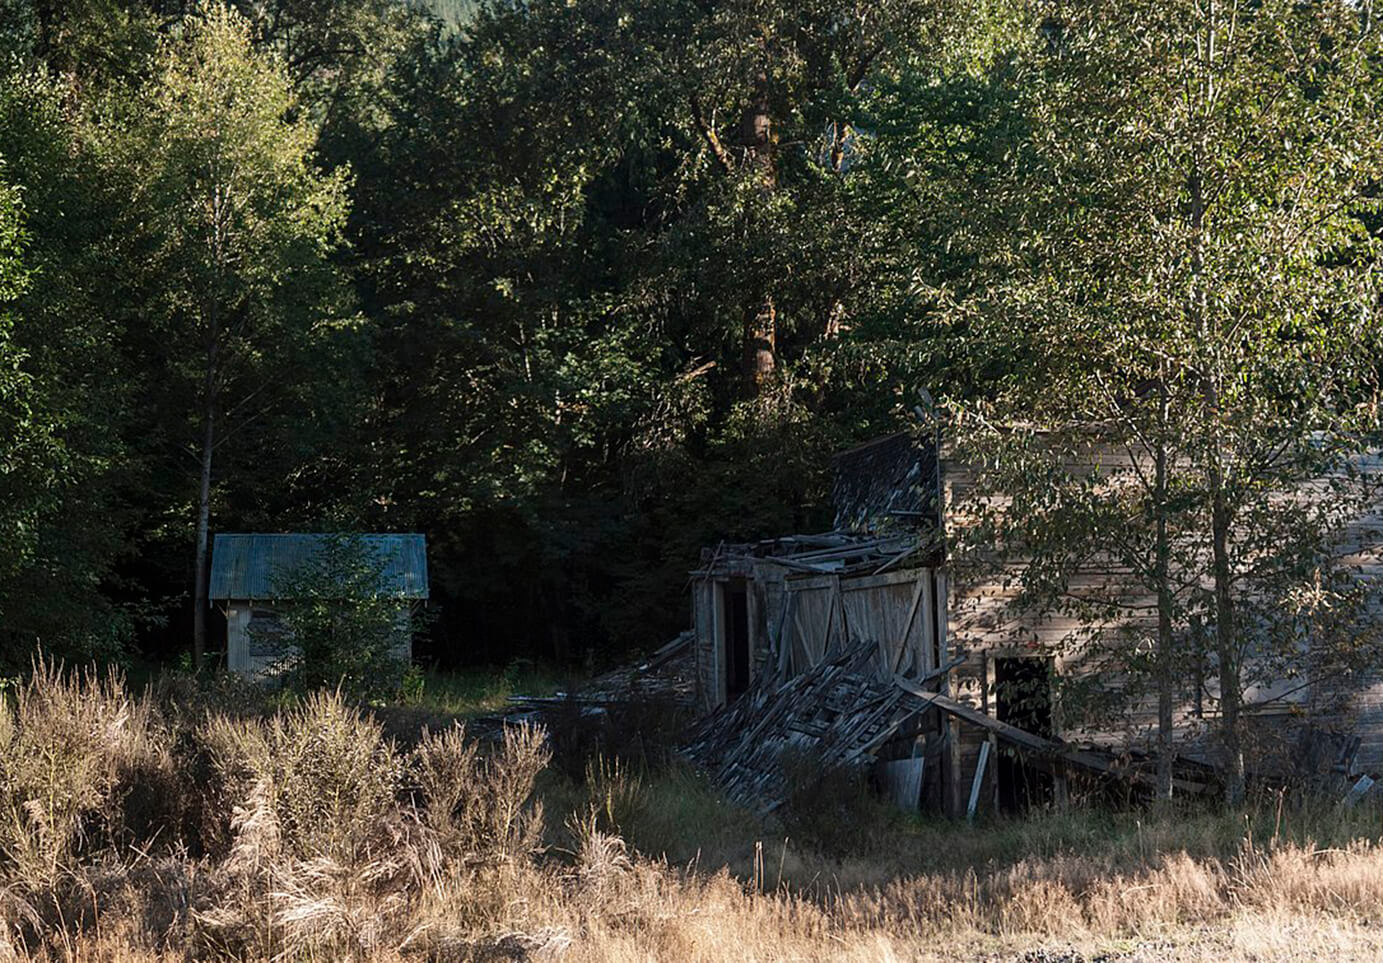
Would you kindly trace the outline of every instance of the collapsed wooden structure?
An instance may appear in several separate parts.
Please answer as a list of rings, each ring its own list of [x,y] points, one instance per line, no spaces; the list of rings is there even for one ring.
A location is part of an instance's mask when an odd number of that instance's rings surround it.
[[[952,725],[970,726],[987,744],[982,757],[997,761],[1003,751],[1019,756],[1025,766],[1050,776],[1057,804],[1064,802],[1069,779],[1120,787],[1131,792],[1150,791],[1155,784],[1152,758],[1138,755],[1115,756],[1091,747],[1075,747],[1013,727],[927,687],[941,679],[954,663],[915,680],[899,675],[884,679],[872,671],[875,644],[861,641],[819,662],[811,669],[782,683],[764,678],[737,700],[703,720],[691,733],[684,750],[737,801],[767,812],[779,808],[789,794],[794,762],[813,767],[869,769],[887,795],[901,807],[915,809],[925,804],[923,790],[930,787],[933,807],[940,805],[941,782],[925,778],[945,766]],[[1185,795],[1203,793],[1214,773],[1208,767],[1183,759],[1174,786]],[[973,771],[967,793],[967,812],[973,816],[987,784],[985,763]]]
[[[870,765],[904,806],[935,808],[953,815],[981,809],[1019,809],[1036,802],[1060,804],[1076,775],[1138,793],[1153,789],[1155,704],[1125,699],[1121,717],[1101,726],[1063,724],[1054,681],[1093,671],[1075,641],[1092,628],[1059,613],[1015,613],[1015,563],[975,578],[948,569],[944,534],[976,482],[967,466],[946,463],[938,440],[902,432],[837,455],[833,531],[708,547],[692,577],[693,646],[697,699],[707,716],[686,749],[736,797],[771,809],[783,801],[783,753],[811,753],[824,764]],[[1361,678],[1350,693],[1362,738],[1340,738],[1294,719],[1292,739],[1280,737],[1296,703],[1265,701],[1256,711],[1290,756],[1314,772],[1352,778],[1358,767],[1383,763],[1383,686]],[[1181,794],[1202,792],[1217,780],[1213,748],[1204,740],[1178,755],[1174,785]],[[1094,596],[1137,592],[1126,572],[1097,566],[1074,581],[1074,589]],[[1365,566],[1383,572],[1383,539],[1359,537],[1357,551]],[[1198,705],[1177,708],[1181,732],[1207,731]],[[1115,629],[1133,645],[1148,629],[1140,615]],[[1090,464],[1121,456],[1091,448]],[[1322,725],[1335,730],[1343,717],[1321,715]]]

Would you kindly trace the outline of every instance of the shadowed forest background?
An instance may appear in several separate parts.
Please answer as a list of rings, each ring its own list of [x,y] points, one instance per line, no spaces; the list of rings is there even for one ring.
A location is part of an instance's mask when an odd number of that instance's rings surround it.
[[[1376,33],[1367,9],[1335,3],[1257,6],[1232,23],[1204,4],[1087,4],[1069,11],[984,0],[651,0],[637,4],[248,0],[227,5],[151,0],[0,0],[0,653],[23,665],[37,642],[60,657],[177,659],[190,651],[199,547],[215,531],[420,531],[428,537],[434,620],[417,653],[443,666],[529,659],[600,666],[664,641],[687,624],[686,578],[702,545],[825,527],[831,451],[906,425],[923,389],[947,404],[1080,423],[1143,410],[1163,392],[1158,431],[1210,465],[1207,492],[1255,492],[1254,454],[1376,424],[1379,129]],[[1230,434],[1248,481],[1218,475]],[[1225,57],[1201,40],[1224,35],[1248,53]]]
[[[416,530],[428,535],[436,621],[418,653],[445,665],[530,658],[599,665],[662,641],[686,625],[685,580],[702,544],[824,527],[830,451],[900,425],[919,385],[982,386],[951,326],[931,311],[967,258],[949,235],[975,218],[953,195],[968,168],[1004,146],[1007,102],[1003,26],[976,9],[940,9],[929,3],[725,5],[680,2],[636,4],[411,5],[383,0],[231,4],[7,0],[0,10],[0,188],[3,252],[0,610],[5,656],[25,664],[36,641],[60,655],[171,658],[189,650],[200,471],[209,447],[208,527],[213,531]]]

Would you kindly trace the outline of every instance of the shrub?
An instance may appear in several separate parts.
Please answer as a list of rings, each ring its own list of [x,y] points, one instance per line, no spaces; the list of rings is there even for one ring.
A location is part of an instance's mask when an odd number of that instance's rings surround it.
[[[50,889],[59,877],[73,868],[79,855],[113,843],[136,844],[147,841],[170,821],[176,821],[177,792],[168,736],[150,700],[127,696],[120,676],[65,671],[57,664],[39,658],[28,681],[17,690],[14,708],[0,700],[0,845],[14,879],[34,890]]]
[[[458,724],[440,733],[425,732],[413,754],[413,772],[429,825],[436,831],[444,855],[465,863],[515,860],[537,850],[542,834],[542,806],[532,800],[535,781],[552,757],[543,730],[527,725],[505,727],[499,744],[491,753],[483,753],[474,743],[466,741],[464,727]]]
[[[229,847],[214,886],[197,915],[204,939],[213,946],[253,956],[293,955],[340,947],[371,954],[399,930],[408,895],[430,874],[429,849],[418,824],[397,804],[402,768],[394,746],[385,740],[378,724],[346,704],[339,693],[317,693],[266,720],[212,717],[200,734],[220,786],[219,799],[229,817]]]
[[[227,819],[235,805],[259,804],[271,810],[287,854],[301,858],[326,856],[348,862],[360,859],[374,837],[373,828],[393,810],[401,776],[401,765],[377,723],[346,703],[340,694],[319,692],[265,721],[214,716],[205,724],[201,736],[222,789],[220,796]]]
[[[384,565],[373,549],[358,536],[324,535],[321,548],[290,570],[274,575],[275,618],[251,629],[260,645],[283,652],[275,667],[285,685],[302,694],[322,688],[335,688],[354,698],[371,699],[397,694],[403,687],[407,665],[401,653],[406,652],[418,617],[407,601],[380,592]]]
[[[831,855],[877,851],[896,819],[891,807],[871,791],[866,774],[862,769],[823,759],[818,754],[798,751],[784,753],[780,760],[786,792],[777,813],[785,832],[797,842]]]
[[[560,701],[545,713],[552,736],[556,767],[576,783],[585,778],[588,761],[597,757],[616,758],[636,767],[644,774],[652,774],[668,767],[677,759],[677,745],[691,718],[689,710],[670,698],[652,694],[594,709],[575,698]]]

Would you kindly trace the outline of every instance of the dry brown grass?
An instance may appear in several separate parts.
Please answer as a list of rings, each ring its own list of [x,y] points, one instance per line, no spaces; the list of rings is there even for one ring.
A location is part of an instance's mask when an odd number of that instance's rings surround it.
[[[377,722],[331,695],[319,695],[266,716],[159,709],[154,699],[128,695],[118,679],[70,675],[44,664],[1,717],[0,960],[105,960],[114,963],[183,960],[543,960],[598,961],[1082,959],[1177,960],[1369,959],[1383,955],[1383,859],[1378,812],[1272,808],[1263,832],[1251,814],[1073,814],[979,827],[897,821],[881,851],[876,824],[864,854],[824,855],[781,840],[755,846],[766,828],[730,811],[684,771],[641,772],[611,758],[592,762],[583,787],[548,794],[568,802],[566,820],[546,829],[534,790],[549,756],[540,732],[513,728],[496,746],[479,746],[458,729],[426,734],[406,752],[385,738]],[[670,863],[635,850],[665,852],[680,820],[686,833],[717,835],[725,857]],[[138,791],[144,778],[173,798],[150,800]]]

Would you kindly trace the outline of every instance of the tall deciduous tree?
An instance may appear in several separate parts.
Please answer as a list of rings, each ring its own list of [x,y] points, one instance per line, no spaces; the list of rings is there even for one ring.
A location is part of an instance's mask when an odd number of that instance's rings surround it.
[[[157,74],[144,89],[128,129],[113,152],[132,184],[130,236],[145,252],[138,282],[154,357],[163,356],[169,394],[189,401],[195,440],[188,439],[198,461],[195,525],[194,655],[199,663],[204,652],[209,531],[217,454],[225,444],[293,404],[304,383],[329,378],[335,337],[351,326],[330,260],[345,215],[345,174],[319,172],[313,161],[316,127],[300,117],[284,66],[275,58],[254,51],[247,22],[224,6],[190,16],[164,45]]]
[[[22,191],[27,239],[24,260],[31,279],[9,304],[12,343],[24,354],[20,367],[30,384],[26,406],[31,423],[46,425],[53,464],[41,491],[46,510],[31,532],[33,554],[28,564],[0,584],[1,633],[17,659],[39,639],[50,650],[69,655],[115,654],[129,640],[131,624],[109,595],[112,571],[127,556],[142,506],[133,503],[132,391],[139,378],[120,351],[122,327],[111,293],[112,240],[119,207],[103,185],[99,170],[81,144],[80,122],[64,104],[64,86],[37,74],[0,77],[0,155],[6,159],[3,177]]]
[[[1346,466],[1375,431],[1380,251],[1366,226],[1383,169],[1383,121],[1379,117],[1378,34],[1372,20],[1347,2],[1241,3],[1234,0],[1180,0],[1170,3],[1084,3],[1044,20],[1022,70],[1031,127],[1027,163],[1007,181],[1008,240],[994,248],[1002,265],[975,303],[977,346],[998,345],[1019,361],[999,410],[1050,425],[1083,424],[1129,452],[1128,467],[1086,516],[1088,539],[1130,562],[1156,598],[1158,629],[1152,666],[1159,684],[1162,790],[1168,792],[1174,633],[1194,611],[1209,625],[1229,799],[1243,796],[1242,701],[1248,686],[1324,658],[1332,646],[1356,650],[1366,628],[1357,621],[1344,633],[1324,604],[1302,604],[1321,585],[1341,609],[1358,587],[1334,560],[1333,538],[1371,492]],[[1293,495],[1327,477],[1334,496],[1308,504]],[[1132,536],[1130,553],[1117,550],[1120,536]]]

